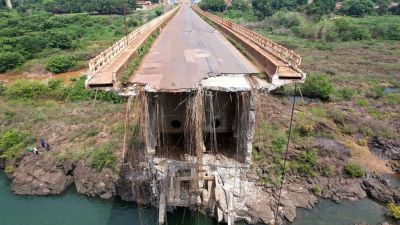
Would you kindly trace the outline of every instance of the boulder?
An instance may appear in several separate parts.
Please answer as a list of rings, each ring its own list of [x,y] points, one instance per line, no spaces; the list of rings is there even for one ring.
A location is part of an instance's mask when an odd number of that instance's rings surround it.
[[[372,198],[383,203],[400,203],[400,191],[396,190],[392,188],[388,185],[377,179],[373,178],[368,178],[363,180],[363,186],[367,194]]]
[[[78,193],[93,197],[99,197],[105,199],[109,199],[116,195],[116,178],[111,170],[107,169],[103,169],[102,171],[98,172],[94,170],[88,166],[82,161],[78,162],[74,171],[74,179],[76,188]]]
[[[246,204],[247,209],[248,207],[248,212],[247,212],[251,217],[256,218],[258,218],[254,220],[257,222],[262,222],[266,224],[273,224],[274,222],[274,212],[271,208],[271,206],[270,201],[265,198],[258,198],[260,199],[254,201],[248,202]]]
[[[346,200],[355,201],[366,197],[367,196],[361,185],[363,180],[359,179],[353,179],[335,178],[317,177],[317,181],[322,191],[322,198],[330,199],[336,202],[341,202],[339,201]]]
[[[314,143],[319,149],[319,156],[324,157],[335,157],[339,156],[341,159],[345,159],[350,158],[351,154],[350,150],[345,147],[344,145],[337,142],[331,139],[325,138],[314,138]]]
[[[385,139],[377,136],[373,136],[368,142],[368,146],[371,151],[379,157],[383,159],[400,160],[400,141]]]
[[[23,195],[53,195],[60,194],[66,190],[73,182],[73,177],[67,173],[64,172],[64,166],[62,165],[58,166],[58,167],[47,161],[43,159],[39,156],[27,155],[22,160],[16,170],[11,177],[11,189],[13,193]]]
[[[311,209],[317,201],[317,198],[311,193],[303,186],[299,184],[289,184],[283,188],[281,196],[281,203],[283,206],[282,212],[285,219],[289,221],[289,222],[293,222],[296,217],[296,208],[298,207]]]

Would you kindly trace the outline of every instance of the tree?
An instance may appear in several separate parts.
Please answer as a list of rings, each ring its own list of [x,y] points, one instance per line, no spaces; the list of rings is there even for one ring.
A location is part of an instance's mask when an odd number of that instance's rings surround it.
[[[269,0],[253,0],[252,3],[254,14],[260,18],[261,19],[265,18],[265,17],[273,15],[275,11],[272,7],[271,5],[271,1]]]
[[[313,3],[308,5],[306,10],[308,14],[313,15],[317,15],[321,16],[327,14],[331,12],[335,9],[335,7],[337,0],[314,0],[314,2]]]
[[[226,6],[224,0],[202,0],[200,4],[200,8],[207,11],[222,12],[225,10]]]
[[[16,67],[20,65],[25,61],[24,57],[20,54],[15,52],[0,52],[0,72],[4,72],[10,69],[14,69]]]
[[[242,0],[233,0],[232,5],[232,9],[243,11],[245,11],[249,10],[249,5],[246,1]]]
[[[348,0],[344,2],[343,1],[342,7],[340,10],[340,12],[344,13],[345,15],[356,16],[360,16],[369,15],[373,13],[374,9],[374,3],[370,0]]]

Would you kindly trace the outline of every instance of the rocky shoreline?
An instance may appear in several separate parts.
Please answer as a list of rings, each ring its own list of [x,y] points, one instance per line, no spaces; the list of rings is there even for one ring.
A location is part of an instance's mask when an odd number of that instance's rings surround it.
[[[83,159],[77,162],[67,161],[61,163],[53,162],[44,155],[37,155],[27,154],[18,160],[7,161],[0,164],[0,168],[4,169],[8,166],[16,169],[7,175],[11,182],[11,192],[20,195],[55,195],[63,193],[70,185],[75,185],[77,192],[87,196],[108,199],[118,196],[125,201],[138,201],[142,204],[152,204],[154,196],[149,195],[138,197],[134,195],[139,190],[144,193],[151,188],[151,184],[145,181],[140,182],[140,170],[136,176],[135,182],[122,166],[118,174],[110,169],[104,169],[100,171],[93,170]],[[284,182],[279,209],[279,223],[286,221],[293,222],[296,217],[296,208],[304,208],[311,209],[318,202],[318,198],[328,199],[338,203],[345,201],[356,201],[368,197],[383,204],[392,203],[400,204],[400,190],[393,188],[388,179],[383,175],[368,173],[362,178],[349,178],[342,170],[351,157],[350,151],[343,145],[333,140],[324,138],[315,138],[312,145],[306,148],[318,149],[318,164],[328,164],[336,168],[336,174],[329,176],[318,175],[314,177],[304,177],[295,173],[289,173]],[[273,186],[261,185],[257,182],[260,171],[254,170],[241,171],[240,180],[245,185],[248,193],[244,193],[246,201],[241,203],[236,208],[236,219],[240,219],[252,224],[261,222],[267,224],[273,224],[277,203],[279,189]],[[369,143],[371,151],[378,155],[382,154],[392,160],[390,164],[394,171],[398,171],[397,149],[398,143],[377,138],[372,138]],[[295,147],[291,151],[290,157],[294,157],[305,147]]]

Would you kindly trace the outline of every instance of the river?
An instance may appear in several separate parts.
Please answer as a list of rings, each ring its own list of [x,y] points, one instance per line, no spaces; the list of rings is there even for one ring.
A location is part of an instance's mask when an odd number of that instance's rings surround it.
[[[9,182],[3,172],[0,172],[0,224],[3,225],[157,225],[157,210],[150,207],[139,209],[136,204],[124,202],[118,199],[108,200],[103,200],[84,196],[77,193],[74,188],[70,188],[64,195],[43,197],[35,196],[17,196],[12,194],[9,190]],[[353,225],[356,223],[367,223],[371,225],[378,225],[386,219],[386,211],[385,207],[367,198],[355,203],[349,202],[337,204],[327,200],[320,200],[316,207],[310,210],[298,209],[298,217],[293,225]],[[217,224],[214,220],[203,215],[189,212],[189,210],[180,209],[173,213],[168,214],[168,225],[213,225]]]

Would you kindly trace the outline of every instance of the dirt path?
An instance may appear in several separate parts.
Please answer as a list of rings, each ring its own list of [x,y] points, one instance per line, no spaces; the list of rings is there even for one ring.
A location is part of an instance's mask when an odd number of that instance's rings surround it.
[[[66,84],[70,83],[72,78],[77,78],[81,75],[86,73],[87,69],[85,68],[86,69],[75,70],[77,71],[72,71],[64,73],[56,74],[54,75],[50,73],[39,73],[19,72],[11,72],[0,74],[0,82],[9,83],[16,80],[23,79],[39,80],[58,79],[63,80]]]
[[[380,159],[369,150],[368,146],[361,146],[357,144],[354,140],[348,137],[344,137],[341,141],[346,147],[350,149],[352,156],[352,160],[360,164],[367,170],[371,172],[374,172],[388,174],[394,174],[394,172],[387,166],[388,160],[384,160]]]

